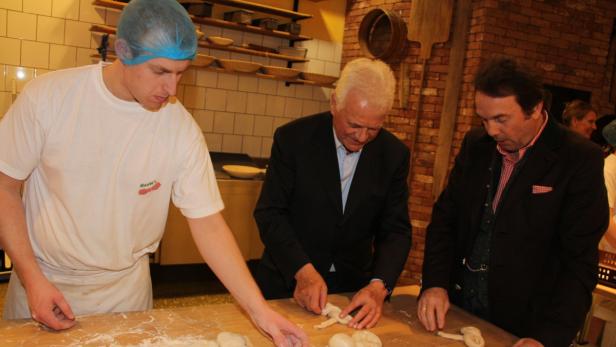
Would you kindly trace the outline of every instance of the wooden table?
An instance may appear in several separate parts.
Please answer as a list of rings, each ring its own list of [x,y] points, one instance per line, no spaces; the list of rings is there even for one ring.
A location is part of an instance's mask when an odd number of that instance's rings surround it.
[[[140,312],[118,313],[78,317],[78,324],[67,331],[59,332],[51,332],[30,320],[8,321],[0,321],[0,346],[11,346],[188,346],[203,339],[214,339],[220,331],[230,331],[243,334],[249,338],[254,346],[272,346],[272,344],[256,330],[245,313],[236,304],[218,304],[172,309],[159,309]],[[384,315],[376,326],[371,331],[378,335],[386,346],[465,346],[462,342],[444,339],[424,330],[416,317],[416,299],[419,288],[415,286],[397,287],[390,302],[384,305]],[[351,335],[355,330],[337,324],[322,330],[316,330],[313,326],[322,322],[325,318],[304,311],[290,299],[270,301],[273,308],[304,329],[310,338],[311,346],[324,347],[331,336],[336,333],[343,332]],[[446,332],[458,332],[461,327],[472,325],[480,328],[488,346],[511,346],[517,339],[503,330],[492,325],[453,306],[447,317]],[[342,307],[349,302],[350,295],[329,295],[329,301]]]

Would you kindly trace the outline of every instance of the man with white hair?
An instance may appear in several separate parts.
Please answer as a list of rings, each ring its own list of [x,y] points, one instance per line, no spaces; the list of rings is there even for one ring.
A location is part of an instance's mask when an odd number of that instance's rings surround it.
[[[360,329],[373,327],[380,317],[382,304],[395,284],[409,253],[411,242],[411,229],[407,205],[408,195],[409,150],[402,142],[382,127],[386,116],[392,107],[395,87],[395,79],[389,67],[384,62],[361,58],[348,63],[343,70],[330,100],[331,111],[296,120],[276,130],[267,176],[254,214],[265,249],[256,277],[258,283],[266,298],[294,297],[298,304],[308,310],[318,314],[323,310],[329,293],[358,291],[348,306],[341,313],[342,317],[354,310],[360,309],[348,325]]]
[[[156,250],[163,234],[170,198],[187,219],[194,240],[203,258],[260,329],[270,337],[277,346],[308,346],[306,333],[271,309],[264,300],[248,270],[231,233],[220,212],[223,206],[202,132],[185,108],[174,97],[178,81],[198,51],[195,28],[185,10],[174,0],[133,0],[124,9],[119,21],[115,50],[119,58],[111,64],[102,63],[49,73],[32,81],[24,90],[0,123],[0,243],[15,263],[4,307],[4,319],[21,319],[29,317],[55,330],[68,329],[76,324],[75,315],[152,309],[152,288],[149,273],[149,254]],[[20,187],[25,183],[23,204],[20,197]]]

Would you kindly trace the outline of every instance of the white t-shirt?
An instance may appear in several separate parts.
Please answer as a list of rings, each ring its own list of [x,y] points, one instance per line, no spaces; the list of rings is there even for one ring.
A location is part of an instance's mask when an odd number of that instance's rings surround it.
[[[219,212],[223,205],[216,182],[211,161],[201,130],[180,102],[169,103],[157,112],[147,111],[137,103],[124,101],[111,94],[102,80],[102,64],[98,64],[48,73],[30,82],[0,123],[0,171],[16,179],[27,179],[24,194],[28,232],[38,261],[52,270],[92,273],[127,270],[146,254],[156,250],[164,230],[170,198],[186,217],[196,218]]]

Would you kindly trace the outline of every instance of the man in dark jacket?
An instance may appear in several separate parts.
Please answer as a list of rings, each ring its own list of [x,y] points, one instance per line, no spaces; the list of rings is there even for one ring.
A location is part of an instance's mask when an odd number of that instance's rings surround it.
[[[431,222],[427,229],[422,291],[418,305],[418,317],[427,330],[443,329],[449,301],[523,338],[515,346],[568,346],[581,326],[591,303],[592,292],[597,282],[598,243],[607,226],[609,214],[605,188],[602,178],[603,159],[600,148],[551,120],[543,108],[543,88],[538,79],[510,59],[492,60],[480,69],[475,80],[475,109],[483,124],[483,128],[471,130],[465,137],[446,188],[434,206]]]
[[[382,62],[363,58],[352,61],[345,66],[331,99],[331,111],[297,120],[278,129],[275,134],[267,176],[254,214],[265,249],[256,277],[258,283],[266,298],[294,297],[299,305],[317,314],[324,308],[328,293],[358,291],[348,306],[342,310],[342,316],[361,307],[349,325],[356,328],[373,327],[380,317],[383,301],[394,286],[408,256],[411,239],[411,231],[407,206],[408,192],[409,151],[405,145],[382,127],[385,118],[392,106],[395,87],[395,80],[389,67]]]

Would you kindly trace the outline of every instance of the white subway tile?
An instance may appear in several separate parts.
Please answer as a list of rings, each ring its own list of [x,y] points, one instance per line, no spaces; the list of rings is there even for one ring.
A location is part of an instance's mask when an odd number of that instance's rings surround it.
[[[286,117],[295,118],[299,117],[302,113],[302,101],[301,99],[293,98],[287,98],[286,101],[284,114]]]
[[[183,101],[184,101],[185,90],[185,86],[183,85],[178,85],[176,88],[176,92],[175,96],[170,96],[169,101],[169,102],[174,103],[178,101],[182,103],[184,105]]]
[[[7,36],[12,38],[16,38],[24,40],[36,40],[36,15],[32,14],[25,13],[19,12],[9,11],[7,17]]]
[[[305,41],[301,42],[302,46],[303,47],[307,49],[307,53],[306,58],[312,60],[312,59],[316,59],[318,54],[318,40],[311,40],[309,41]]]
[[[258,80],[259,86],[259,93],[265,94],[276,95],[277,91],[277,81],[275,80],[264,79],[260,79]]]
[[[235,42],[232,44],[240,46],[243,41],[243,32],[224,28],[222,31],[222,37],[229,38],[233,40]]]
[[[309,72],[323,74],[325,73],[325,62],[320,60],[312,60],[306,63],[307,67],[307,72]]]
[[[342,43],[336,42],[332,44],[334,44],[334,53],[333,62],[340,63],[341,63],[342,59]]]
[[[331,76],[336,76],[336,77],[340,76],[340,63],[326,62],[325,61],[325,65],[324,72],[325,74]]]
[[[296,86],[296,96],[297,98],[306,99],[312,99],[313,97],[313,90],[312,86],[301,84]]]
[[[222,140],[223,136],[220,134],[210,133],[206,133],[204,134],[208,150],[211,152],[214,151],[220,152],[222,149]]]
[[[273,117],[265,116],[255,116],[254,123],[254,130],[253,134],[256,136],[272,136],[273,132]]]
[[[196,83],[196,76],[197,72],[196,71],[197,69],[193,67],[189,67],[187,70],[182,73],[182,76],[179,83],[185,85],[195,85]]]
[[[264,36],[263,39],[263,46],[276,49],[280,47],[283,43],[283,39],[275,37],[269,36]]]
[[[279,128],[281,126],[285,124],[286,124],[292,120],[291,118],[279,117],[275,117],[274,120],[274,126],[273,124],[274,130],[275,130]]]
[[[331,104],[328,102],[320,102],[320,107],[319,112],[326,112],[331,110]]]
[[[279,117],[284,115],[285,107],[285,98],[280,96],[276,96],[268,95],[266,101],[266,115],[274,116],[278,116]]]
[[[267,138],[263,138],[262,140],[261,157],[264,158],[269,158],[271,155],[271,151],[272,143],[273,141],[271,137]]]
[[[3,47],[0,50],[0,64],[15,65],[20,65],[21,49],[21,41],[18,39],[8,38],[4,37],[0,37],[0,47]]]
[[[262,139],[261,137],[247,136],[243,136],[242,151],[242,153],[248,154],[249,156],[254,158],[261,157],[261,145]]]
[[[238,74],[236,73],[220,73],[218,77],[218,80],[217,87],[221,89],[232,90],[237,90],[238,86]]]
[[[243,43],[249,44],[248,43],[259,45],[262,46],[263,42],[263,35],[253,33],[245,32],[243,38]]]
[[[13,80],[15,80],[16,93],[20,93],[28,82],[35,78],[35,70],[31,68],[27,68],[15,66],[6,66],[6,86],[8,91],[12,91]]]
[[[204,34],[204,37],[213,36],[221,36],[222,32],[222,28],[208,25],[201,25],[201,30]]]
[[[265,114],[266,104],[266,96],[263,94],[252,93],[248,93],[247,100],[247,108],[246,113],[254,115],[260,115]]]
[[[190,108],[203,109],[205,105],[206,101],[205,102],[206,94],[206,88],[197,86],[184,86],[184,93],[182,101],[185,107]]]
[[[0,91],[8,91],[7,87],[5,86],[6,72],[6,68],[7,68],[4,64],[0,64]]]
[[[216,49],[210,49],[209,55],[213,56],[220,59],[230,59],[230,52]]]
[[[54,70],[47,69],[41,68],[38,68],[34,69],[34,74],[35,78],[36,78]]]
[[[92,35],[89,29],[91,25],[89,23],[70,20],[66,20],[65,27],[66,25],[65,42],[66,45],[75,46],[85,48],[90,48],[91,44],[91,37]]]
[[[53,0],[52,12],[52,16],[61,18],[74,19],[79,19],[79,2],[74,0]]]
[[[201,110],[196,110],[193,112],[193,116],[196,121],[204,133],[205,132],[212,132],[213,130],[214,118],[214,113],[213,111]]]
[[[27,13],[31,13],[49,16],[51,15],[52,4],[52,0],[23,0],[23,12]]]
[[[230,58],[236,60],[251,61],[252,56],[250,55],[239,53],[231,52]]]
[[[0,8],[2,8],[15,11],[22,11],[22,0],[3,0],[1,1],[0,2]]]
[[[234,130],[234,134],[239,135],[249,135],[253,134],[254,124],[254,116],[247,114],[235,114]]]
[[[197,71],[196,84],[200,86],[209,87],[216,87],[218,79],[218,73],[213,71],[210,71],[202,69],[197,69]]]
[[[45,68],[49,68],[49,44],[30,41],[22,41],[21,60],[22,66],[29,67]]]
[[[258,90],[258,81],[256,77],[253,77],[244,75],[240,75],[239,77],[238,90],[242,91],[251,92],[257,92]]]
[[[49,17],[43,16],[38,16],[37,31],[37,41],[42,42],[46,42],[60,44],[64,43],[65,24],[65,20],[60,18]]]
[[[210,88],[206,88],[205,104],[205,108],[209,110],[220,111],[226,111],[227,93],[225,90]]]
[[[320,103],[316,101],[310,100],[303,100],[302,111],[303,116],[306,116],[318,113],[320,112]]]
[[[287,67],[287,61],[278,59],[271,59],[269,65],[279,67]]]
[[[329,100],[332,92],[332,89],[330,88],[314,86],[313,89],[313,99],[319,101],[325,101]]]
[[[329,41],[319,40],[318,41],[318,50],[317,57],[319,60],[328,61],[334,61],[334,54],[335,48],[333,43]]]
[[[77,48],[77,57],[76,66],[80,66],[92,64],[99,62],[99,58],[95,58],[91,56],[98,53],[96,50],[87,48]]]
[[[247,95],[245,92],[231,91],[227,91],[227,100],[226,111],[230,112],[241,113],[245,113],[247,105]]]
[[[104,24],[106,12],[105,8],[92,5],[92,0],[80,0],[79,7],[79,18],[82,22],[86,22],[100,24]]]
[[[240,153],[242,150],[242,136],[236,135],[225,134],[223,137],[222,150],[223,152],[232,153]]]
[[[0,9],[0,36],[6,36],[7,26],[7,10],[4,9]]]
[[[289,97],[294,97],[295,95],[296,85],[294,84],[288,84],[283,81],[279,81],[277,85],[277,95]]]
[[[67,68],[76,66],[77,51],[76,47],[72,47],[68,46],[51,44],[50,49],[50,59],[49,68],[54,70]]]
[[[226,112],[215,112],[214,116],[214,120],[213,131],[217,133],[229,134],[233,134],[234,126],[234,114]]]
[[[12,95],[8,92],[0,92],[0,120],[8,110],[10,107],[12,103]]]

